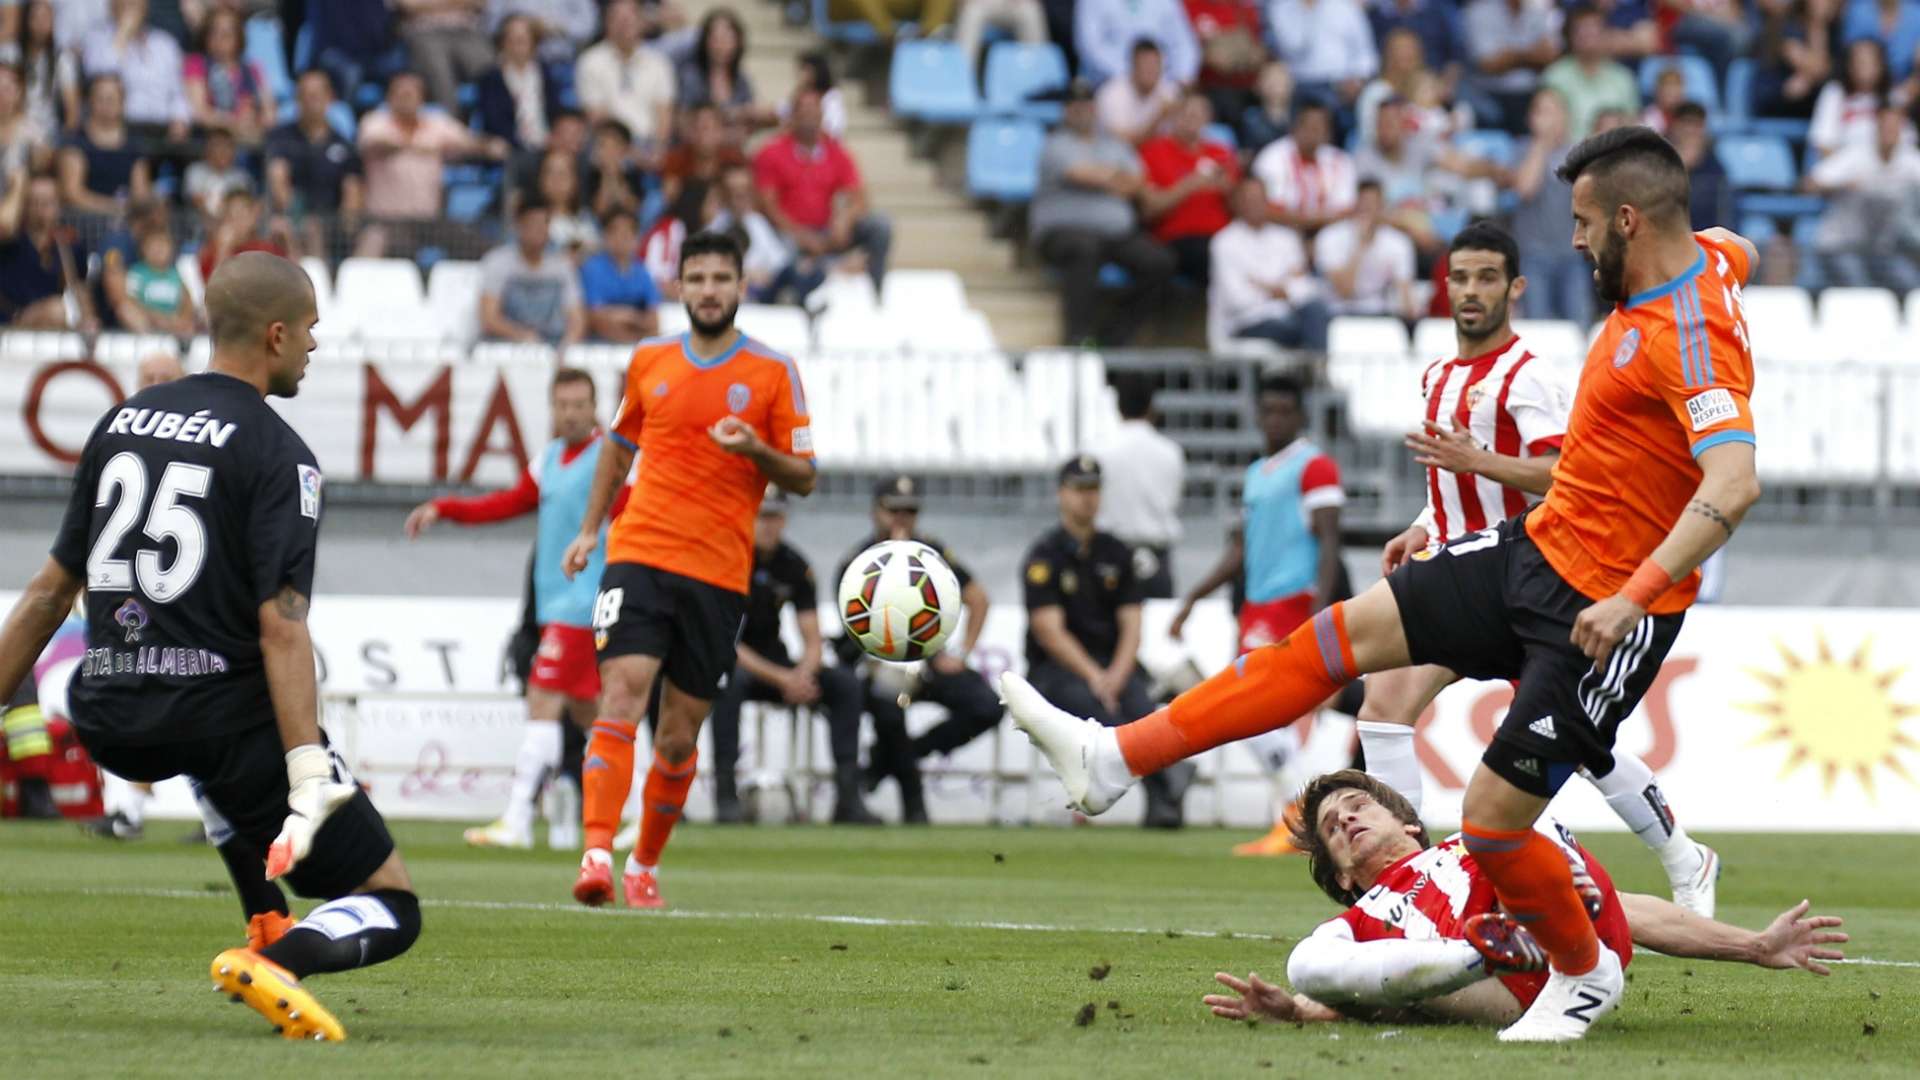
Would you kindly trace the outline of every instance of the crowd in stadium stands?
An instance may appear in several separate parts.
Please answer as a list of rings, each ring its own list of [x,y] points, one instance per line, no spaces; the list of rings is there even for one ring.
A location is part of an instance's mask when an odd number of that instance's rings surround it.
[[[1693,171],[1695,224],[1729,224],[1761,242],[1760,282],[1920,288],[1919,0],[1099,0],[824,0],[815,23],[862,23],[880,43],[950,40],[976,72],[1006,36],[1064,57],[1069,82],[1038,91],[1064,107],[1042,150],[1024,227],[1033,252],[1059,272],[1065,341],[1124,344],[1172,297],[1206,292],[1210,324],[1223,334],[1324,349],[1329,316],[1444,313],[1444,242],[1470,217],[1496,214],[1515,229],[1531,284],[1525,314],[1589,322],[1596,314],[1587,265],[1569,249],[1569,191],[1553,171],[1574,141],[1609,126],[1642,122],[1667,133]],[[745,237],[754,300],[800,302],[832,274],[885,275],[893,231],[844,143],[848,106],[826,51],[802,56],[791,87],[756,87],[742,69],[746,28],[726,7],[695,20],[669,0],[0,0],[0,318],[11,325],[186,333],[198,323],[191,281],[239,250],[338,260],[349,255],[485,259],[484,333],[505,340],[627,339],[656,327],[655,305],[673,300],[676,251],[690,231],[725,228]]]

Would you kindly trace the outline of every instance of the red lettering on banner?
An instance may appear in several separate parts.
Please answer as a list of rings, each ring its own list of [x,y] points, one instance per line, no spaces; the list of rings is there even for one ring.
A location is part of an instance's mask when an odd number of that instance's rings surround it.
[[[1497,721],[1511,703],[1514,695],[1513,688],[1504,681],[1492,685],[1474,700],[1469,713],[1469,723],[1478,745],[1483,746],[1489,745],[1497,729]]]
[[[414,403],[403,403],[371,364],[363,364],[364,384],[362,403],[359,478],[366,480],[380,480],[375,467],[375,450],[378,432],[378,416],[381,410],[387,411],[403,432],[409,431],[430,411],[433,415],[433,448],[431,480],[441,482],[447,480],[452,390],[451,367],[445,365]]]
[[[110,407],[124,401],[126,396],[112,373],[91,361],[76,360],[52,363],[36,371],[29,385],[22,407],[23,421],[34,445],[57,462],[67,465],[77,464],[83,447],[68,448],[55,444],[44,430],[40,415],[45,391],[53,379],[68,372],[85,372],[103,384],[111,397]]]
[[[1656,772],[1671,762],[1677,750],[1677,733],[1669,707],[1669,691],[1673,681],[1691,675],[1699,666],[1698,658],[1672,659],[1664,663],[1642,702],[1652,729],[1653,741],[1649,749],[1641,755],[1647,766]]]
[[[515,462],[515,475],[527,468],[529,461],[520,429],[503,373],[496,375],[496,382],[491,397],[475,433],[472,444],[458,479],[459,483],[470,483],[482,458],[490,454],[510,454]],[[496,424],[504,425],[508,442],[506,446],[494,447],[489,444]]]
[[[1435,708],[1430,704],[1417,719],[1414,730],[1414,746],[1417,759],[1426,772],[1432,776],[1440,787],[1449,790],[1459,790],[1465,785],[1443,757],[1426,738],[1425,732],[1437,716]]]

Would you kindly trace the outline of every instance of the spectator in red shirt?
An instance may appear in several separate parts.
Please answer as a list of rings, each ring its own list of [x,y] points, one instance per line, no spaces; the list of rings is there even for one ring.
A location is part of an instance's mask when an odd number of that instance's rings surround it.
[[[837,140],[821,131],[821,95],[816,91],[804,88],[795,93],[786,131],[767,142],[756,155],[754,165],[755,183],[769,218],[802,256],[829,256],[858,251],[865,258],[866,268],[878,289],[883,279],[891,237],[891,223],[882,215],[870,213],[867,195],[857,165]]]
[[[261,210],[258,198],[250,189],[228,190],[221,204],[220,215],[199,253],[199,264],[202,280],[209,280],[220,261],[242,252],[263,251],[285,258],[298,259],[298,253],[293,240],[291,227],[285,218],[275,217],[264,237],[259,232]]]
[[[1233,219],[1226,198],[1240,172],[1236,154],[1226,146],[1203,139],[1214,114],[1207,95],[1197,90],[1188,92],[1172,114],[1170,133],[1148,139],[1138,148],[1146,178],[1141,198],[1142,214],[1155,238],[1174,252],[1179,273],[1202,286],[1209,280],[1210,239]]]
[[[1217,116],[1236,117],[1252,101],[1255,82],[1269,55],[1262,38],[1261,7],[1257,0],[1184,0],[1184,7],[1200,44],[1201,62],[1198,84],[1214,103]]]

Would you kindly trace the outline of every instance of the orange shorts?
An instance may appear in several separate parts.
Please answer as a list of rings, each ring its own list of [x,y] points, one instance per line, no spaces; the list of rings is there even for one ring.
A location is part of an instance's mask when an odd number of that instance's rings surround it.
[[[561,694],[574,699],[596,700],[601,689],[592,628],[547,623],[543,628],[529,677],[529,687]]]

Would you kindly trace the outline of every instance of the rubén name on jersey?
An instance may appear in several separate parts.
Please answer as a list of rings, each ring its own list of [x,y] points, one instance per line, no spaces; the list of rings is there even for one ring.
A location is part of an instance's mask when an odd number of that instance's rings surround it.
[[[237,427],[237,423],[224,421],[211,415],[210,410],[200,410],[189,415],[169,411],[144,408],[120,408],[106,430],[106,434],[131,435],[184,443],[209,444],[222,449]]]

